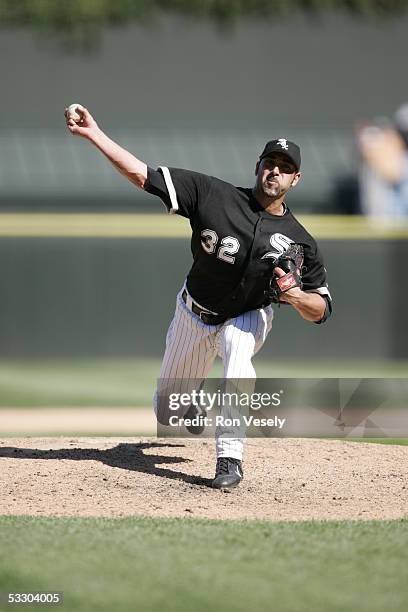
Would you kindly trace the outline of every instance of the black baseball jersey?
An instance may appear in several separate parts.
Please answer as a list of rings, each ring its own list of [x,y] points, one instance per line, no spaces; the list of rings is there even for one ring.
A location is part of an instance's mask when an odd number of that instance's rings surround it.
[[[304,251],[303,290],[320,293],[326,300],[327,306],[323,322],[331,312],[331,300],[326,281],[326,274],[321,254],[314,239],[295,218],[286,206],[283,216],[272,215],[264,210],[254,197],[251,189],[237,187],[216,178],[183,169],[160,167],[157,171],[149,168],[145,190],[160,197],[170,213],[176,213],[188,218],[192,229],[191,247],[193,258],[193,263],[186,281],[188,292],[200,305],[220,315],[231,317],[269,304],[265,294],[276,260],[287,248],[291,242],[302,244]]]

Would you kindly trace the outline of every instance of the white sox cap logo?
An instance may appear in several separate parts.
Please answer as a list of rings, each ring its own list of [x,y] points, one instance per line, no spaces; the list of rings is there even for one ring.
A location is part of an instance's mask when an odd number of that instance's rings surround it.
[[[282,148],[283,149],[288,150],[288,147],[287,140],[283,138],[279,138],[281,139],[278,139],[278,143]]]

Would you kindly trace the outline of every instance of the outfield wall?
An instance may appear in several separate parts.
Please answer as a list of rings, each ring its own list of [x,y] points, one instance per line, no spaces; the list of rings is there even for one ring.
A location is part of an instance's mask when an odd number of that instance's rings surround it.
[[[0,358],[110,356],[159,356],[163,353],[165,333],[172,316],[177,289],[181,286],[191,260],[188,238],[105,238],[1,237],[0,244],[1,271]],[[261,354],[265,359],[278,357],[364,359],[408,358],[408,349],[406,341],[408,288],[405,282],[405,262],[408,256],[408,242],[404,240],[324,240],[319,240],[329,273],[330,288],[334,298],[334,316],[327,324],[319,326],[305,322],[289,307],[276,308],[274,328]]]

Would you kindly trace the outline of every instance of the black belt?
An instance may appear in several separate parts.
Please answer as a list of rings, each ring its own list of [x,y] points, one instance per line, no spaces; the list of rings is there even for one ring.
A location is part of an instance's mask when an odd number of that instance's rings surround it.
[[[204,323],[207,325],[219,325],[225,322],[228,318],[221,315],[212,314],[204,310],[197,304],[192,299],[191,309],[200,319]],[[183,301],[187,304],[187,291],[183,289],[182,296]]]

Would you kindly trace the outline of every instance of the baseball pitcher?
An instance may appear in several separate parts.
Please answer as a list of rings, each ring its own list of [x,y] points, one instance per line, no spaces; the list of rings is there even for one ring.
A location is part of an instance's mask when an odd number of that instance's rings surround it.
[[[161,199],[169,213],[189,218],[192,231],[191,245],[193,264],[177,297],[175,313],[166,337],[166,347],[158,382],[170,379],[186,379],[205,380],[217,355],[222,357],[225,379],[256,379],[252,358],[260,350],[272,326],[273,304],[284,303],[291,305],[305,321],[321,324],[331,315],[332,307],[322,256],[314,239],[296,219],[286,204],[287,193],[297,185],[301,177],[301,158],[299,146],[283,137],[268,141],[255,164],[255,181],[253,187],[243,188],[234,186],[217,178],[183,169],[165,167],[151,168],[109,138],[99,127],[87,109],[76,103],[65,110],[67,126],[72,134],[82,136],[95,145],[124,176],[136,186]],[[216,431],[216,448],[217,458],[213,488],[228,489],[237,486],[242,479],[243,434],[239,429],[218,427]],[[194,406],[189,411],[193,417]],[[157,417],[157,395],[155,400]]]

